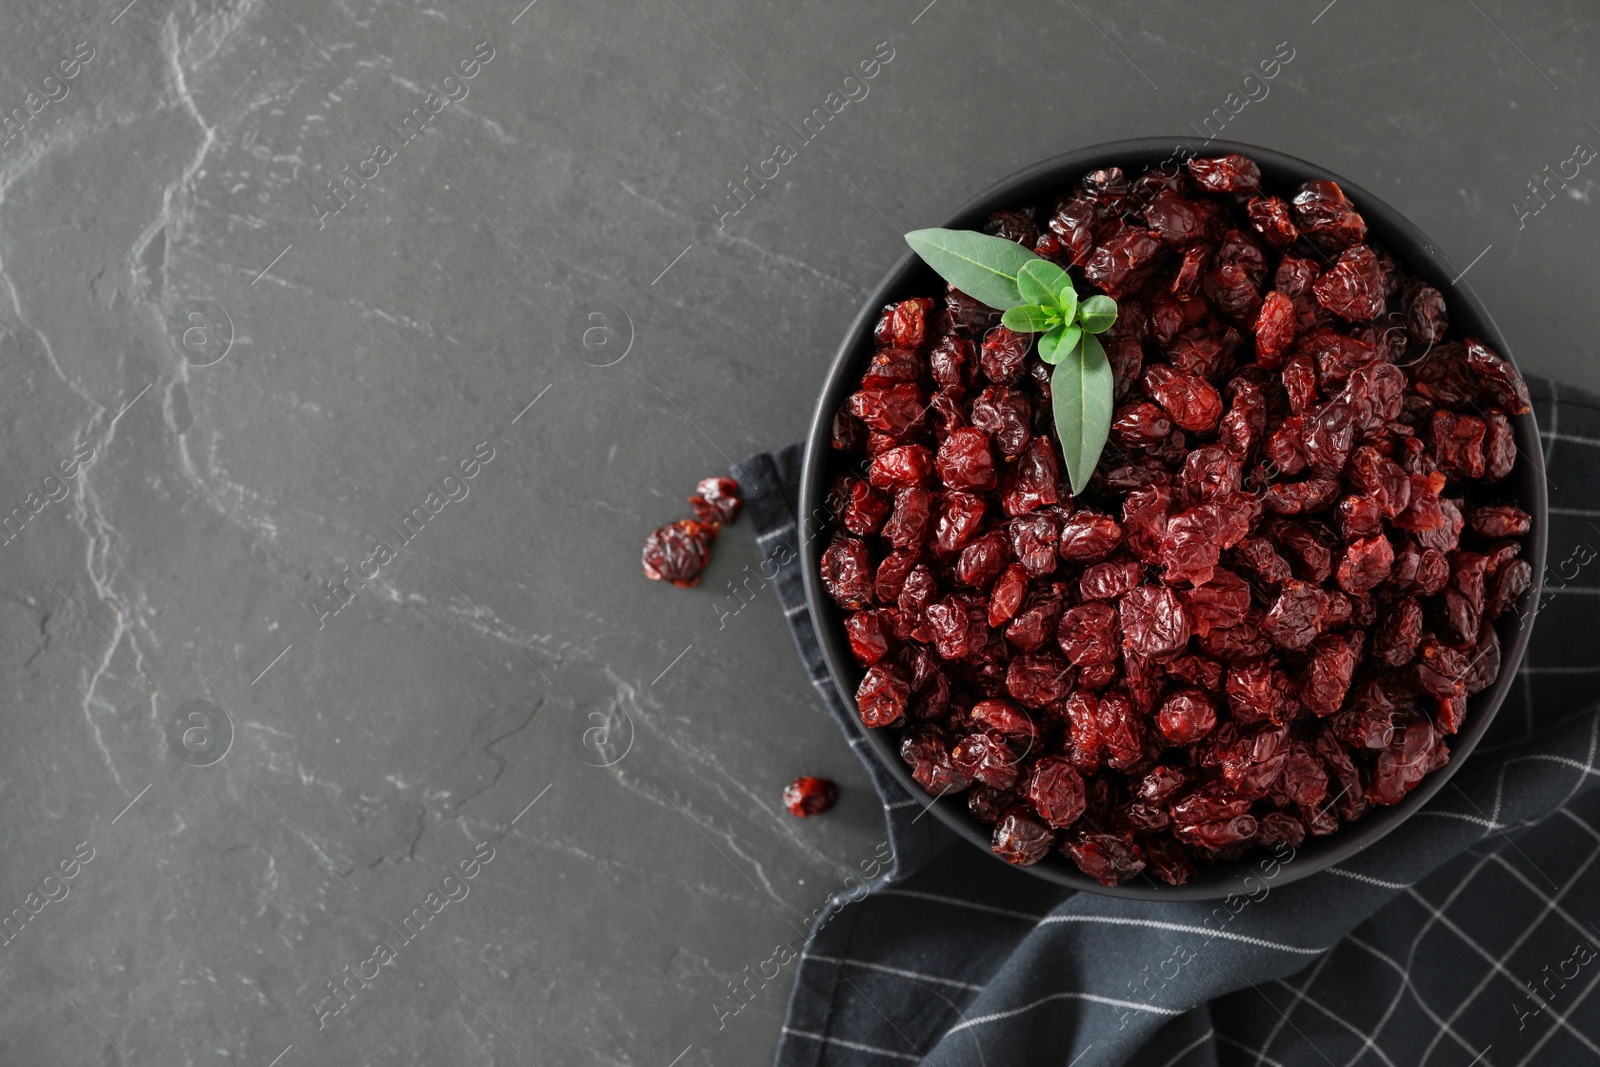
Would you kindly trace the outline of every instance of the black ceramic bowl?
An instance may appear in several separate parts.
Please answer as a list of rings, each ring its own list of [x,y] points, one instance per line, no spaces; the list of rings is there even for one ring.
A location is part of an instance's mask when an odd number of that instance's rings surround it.
[[[1111,142],[1069,152],[1028,167],[994,184],[937,225],[977,230],[993,211],[1032,205],[1065,192],[1082,175],[1099,167],[1120,166],[1132,179],[1145,170],[1197,155],[1246,154],[1259,164],[1265,187],[1282,195],[1313,179],[1335,179],[1365,217],[1371,239],[1387,248],[1403,266],[1446,295],[1454,336],[1477,336],[1509,361],[1512,354],[1485,306],[1438,247],[1394,209],[1348,180],[1295,157],[1248,145],[1214,140],[1197,149],[1183,139],[1151,138]],[[1532,414],[1512,418],[1519,455],[1510,483],[1517,502],[1535,518],[1524,548],[1536,579],[1519,604],[1497,623],[1504,663],[1495,685],[1470,698],[1465,728],[1450,740],[1451,759],[1394,806],[1373,809],[1363,818],[1326,837],[1309,838],[1273,880],[1280,885],[1303,878],[1361,852],[1413,814],[1442,788],[1476,746],[1513,685],[1528,642],[1546,558],[1547,502],[1542,455]],[[832,677],[850,701],[863,674],[850,652],[843,626],[843,614],[821,587],[817,567],[833,526],[824,504],[827,484],[846,464],[831,447],[831,420],[843,400],[856,389],[873,349],[872,330],[884,304],[941,291],[943,282],[907,249],[860,308],[834,359],[809,429],[800,499],[802,559],[807,600]],[[1208,899],[1242,890],[1265,852],[1252,854],[1233,864],[1202,867],[1184,887],[1171,887],[1143,877],[1109,888],[1083,875],[1067,857],[1055,852],[1027,871],[1053,882],[1098,893],[1136,899]],[[936,801],[930,811],[973,846],[990,855],[991,828],[968,814],[964,793]],[[895,734],[882,730],[866,730],[870,748],[913,797],[926,797],[898,755]]]

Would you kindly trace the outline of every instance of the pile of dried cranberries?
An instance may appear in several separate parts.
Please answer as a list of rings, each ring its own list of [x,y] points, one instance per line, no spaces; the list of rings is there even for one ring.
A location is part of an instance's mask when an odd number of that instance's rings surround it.
[[[1492,684],[1501,667],[1494,621],[1520,598],[1533,574],[1519,553],[1532,519],[1508,499],[1516,451],[1509,416],[1530,410],[1519,374],[1479,340],[1450,336],[1446,299],[1368,241],[1365,222],[1334,181],[1308,181],[1286,200],[1263,189],[1257,164],[1236,154],[1127,178],[1117,167],[1095,171],[1042,211],[996,213],[985,226],[1069,270],[1082,292],[1102,291],[1119,301],[1119,320],[1103,338],[1116,378],[1117,407],[1107,451],[1083,495],[1071,497],[1052,431],[1048,366],[987,307],[956,290],[887,306],[876,328],[872,364],[834,420],[834,448],[861,455],[829,487],[835,533],[821,560],[822,584],[847,615],[848,643],[866,673],[855,696],[866,727],[895,729],[914,780],[933,795],[966,792],[972,814],[993,826],[993,851],[1017,865],[1035,864],[1057,846],[1090,876],[1111,885],[1146,871],[1178,886],[1200,865],[1235,860],[1249,849],[1330,834],[1376,805],[1392,805],[1445,762],[1471,695]]]

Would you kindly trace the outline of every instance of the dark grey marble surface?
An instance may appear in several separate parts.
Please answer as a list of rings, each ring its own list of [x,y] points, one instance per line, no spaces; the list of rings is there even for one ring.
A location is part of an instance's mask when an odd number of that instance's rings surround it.
[[[1594,163],[1535,213],[1528,183],[1599,141],[1595,9],[1577,0],[1190,4],[1121,2],[649,3],[134,0],[16,0],[0,43],[0,378],[5,450],[0,515],[20,508],[0,552],[6,743],[0,762],[0,913],[21,909],[0,949],[0,1064],[761,1064],[772,1056],[792,966],[735,1015],[726,981],[767,961],[884,835],[865,777],[807,686],[769,592],[731,615],[726,584],[759,559],[745,525],[727,531],[702,589],[682,592],[644,582],[636,561],[646,531],[681,514],[691,485],[745,453],[798,437],[837,337],[910,228],[935,221],[982,185],[1055,150],[1127,136],[1211,129],[1317,160],[1378,192],[1434,236],[1486,297],[1525,367],[1597,387]],[[726,186],[770,157],[833,92],[847,102],[737,215]],[[779,788],[799,772],[831,775],[844,789],[834,814],[800,823],[780,810]],[[324,1000],[348,968],[377,975],[347,1003]],[[1294,56],[1269,83],[1245,80],[1283,41]],[[878,53],[871,81],[844,81]]]

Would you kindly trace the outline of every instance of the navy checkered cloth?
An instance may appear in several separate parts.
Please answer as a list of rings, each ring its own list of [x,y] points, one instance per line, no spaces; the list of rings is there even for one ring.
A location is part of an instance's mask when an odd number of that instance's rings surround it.
[[[1520,679],[1477,752],[1429,805],[1357,858],[1305,880],[1222,902],[1139,902],[1067,890],[983,857],[936,821],[867,752],[853,704],[830,680],[804,600],[795,525],[800,446],[748,458],[736,469],[765,554],[788,542],[791,559],[775,583],[802,658],[844,736],[865,763],[884,805],[897,862],[863,900],[832,900],[803,953],[776,1060],[778,1067],[911,1063],[939,1067],[1103,1067],[1212,1067],[1221,1063],[1277,1067],[1476,1067],[1600,1063],[1600,866],[1600,794],[1596,759],[1600,730],[1600,566],[1584,566],[1600,552],[1600,397],[1537,379],[1531,382],[1551,486],[1547,593]]]

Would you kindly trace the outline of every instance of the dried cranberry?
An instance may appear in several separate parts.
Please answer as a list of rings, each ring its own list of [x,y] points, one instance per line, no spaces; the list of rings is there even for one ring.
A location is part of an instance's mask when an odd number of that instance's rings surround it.
[[[1398,714],[1393,740],[1379,754],[1366,795],[1371,803],[1388,805],[1397,803],[1426,775],[1436,736],[1429,719],[1415,711]]]
[[[1000,627],[1013,618],[1020,607],[1028,587],[1028,573],[1020,564],[1011,564],[1004,570],[992,589],[987,616],[990,627]]]
[[[1182,650],[1192,633],[1192,622],[1182,602],[1170,587],[1144,584],[1121,597],[1120,608],[1125,644],[1138,653],[1155,658],[1173,655]]]
[[[876,611],[862,611],[852,614],[845,623],[847,638],[854,656],[863,667],[869,667],[881,660],[888,652],[890,645],[890,637],[881,613]]]
[[[1058,643],[1073,665],[1081,667],[1116,662],[1119,649],[1119,622],[1116,607],[1102,601],[1094,601],[1068,609],[1061,619],[1058,628]]]
[[[1481,479],[1485,473],[1485,458],[1482,445],[1488,428],[1484,420],[1474,415],[1439,410],[1434,412],[1431,424],[1434,456],[1441,469],[1447,473],[1470,479]]]
[[[879,346],[915,349],[922,345],[926,332],[927,319],[933,308],[933,301],[926,298],[915,298],[886,306],[875,328],[874,336]]]
[[[1293,199],[1294,219],[1301,233],[1320,249],[1330,252],[1341,250],[1366,238],[1366,224],[1340,187],[1332,180],[1314,180],[1304,184]]]
[[[1128,838],[1107,833],[1087,832],[1080,829],[1068,835],[1062,844],[1062,849],[1084,873],[1105,885],[1114,886],[1137,875],[1144,869],[1145,861],[1140,847]]]
[[[1261,173],[1255,161],[1243,155],[1232,154],[1217,158],[1192,158],[1187,163],[1189,174],[1204,189],[1210,192],[1249,195],[1259,192],[1261,185]]]
[[[831,425],[831,444],[834,449],[849,452],[859,451],[866,446],[867,428],[848,409],[847,404],[837,409]]]
[[[985,389],[971,403],[971,420],[973,428],[990,435],[1002,455],[1015,456],[1021,453],[1031,439],[1032,408],[1026,395],[1021,391],[1001,386],[992,386]]]
[[[988,436],[978,429],[959,429],[950,433],[940,445],[935,466],[942,481],[949,489],[992,489],[996,484],[996,476]]]
[[[1494,583],[1487,601],[1485,610],[1488,617],[1495,618],[1501,615],[1513,605],[1531,585],[1533,572],[1530,564],[1524,560],[1515,560],[1504,567],[1495,575]]]
[[[1319,586],[1292,579],[1283,583],[1280,593],[1267,613],[1262,625],[1262,633],[1278,647],[1288,651],[1296,651],[1307,647],[1320,631],[1322,618],[1329,602],[1328,595]]]
[[[1317,279],[1313,287],[1313,294],[1321,305],[1340,317],[1353,322],[1367,322],[1382,312],[1384,305],[1383,283],[1376,257],[1370,248],[1358,244],[1343,251],[1334,265]]]
[[[1180,596],[1188,608],[1197,632],[1204,633],[1214,628],[1223,629],[1237,624],[1247,614],[1251,601],[1251,592],[1248,583],[1234,572],[1222,567],[1216,567],[1207,582],[1190,590],[1180,591]]]
[[[1214,386],[1204,380],[1159,365],[1149,368],[1145,373],[1143,384],[1144,392],[1163,409],[1176,425],[1186,430],[1201,432],[1214,429],[1221,417],[1223,409],[1221,397]]]
[[[708,523],[731,524],[738,519],[742,505],[737,482],[728,477],[711,477],[699,482],[695,494],[689,498],[689,503],[700,521]]]
[[[1128,227],[1095,246],[1084,266],[1085,277],[1115,299],[1120,299],[1140,284],[1158,264],[1162,251],[1161,241],[1149,231],[1139,227]]]
[[[1326,716],[1338,711],[1343,702],[1359,658],[1360,635],[1323,634],[1313,641],[1305,666],[1300,689],[1301,702],[1319,716]]]
[[[1168,436],[1172,429],[1172,424],[1163,411],[1153,403],[1143,402],[1125,406],[1117,411],[1111,430],[1112,439],[1127,447],[1151,447],[1158,444]]]
[[[952,287],[947,292],[945,298],[946,309],[954,325],[972,335],[979,335],[999,322],[1000,312],[964,293]]]
[[[1251,198],[1247,205],[1247,214],[1252,226],[1274,247],[1282,249],[1292,245],[1299,237],[1299,232],[1293,221],[1291,208],[1287,202],[1277,196],[1257,196]]]
[[[1008,516],[1020,516],[1041,507],[1047,507],[1058,502],[1059,475],[1055,447],[1047,438],[1035,437],[1016,461],[1007,468],[1001,487],[1002,508]]]
[[[1337,577],[1340,587],[1351,594],[1359,595],[1369,592],[1390,576],[1394,558],[1393,548],[1388,539],[1381,535],[1358,539],[1347,547],[1338,567]]]
[[[1185,745],[1192,744],[1209,734],[1216,724],[1216,708],[1210,697],[1199,689],[1182,689],[1168,696],[1161,706],[1157,716],[1157,725],[1163,736],[1172,743]]]
[[[875,488],[889,489],[907,485],[925,485],[931,477],[934,468],[933,455],[920,443],[891,448],[875,456],[869,467],[868,480]]]
[[[967,735],[957,741],[951,751],[951,764],[966,777],[997,789],[1009,789],[1016,783],[1019,773],[1017,762],[1019,757],[1006,740],[998,735],[980,732]]]
[[[934,551],[942,556],[952,556],[966,546],[982,528],[982,521],[987,509],[986,499],[982,495],[963,492],[947,492],[940,497],[934,528]]]
[[[1273,369],[1281,365],[1282,358],[1294,342],[1297,326],[1294,305],[1290,298],[1279,292],[1271,292],[1264,298],[1253,325],[1256,347],[1257,360],[1263,368]]]
[[[1406,327],[1411,338],[1422,345],[1431,345],[1443,339],[1448,329],[1449,319],[1443,294],[1431,286],[1421,286],[1412,298],[1407,310]]]
[[[981,344],[979,365],[985,376],[992,382],[1002,385],[1012,382],[1017,378],[1032,343],[1031,335],[1016,333],[1002,326],[997,326],[986,333]]]
[[[851,395],[847,402],[850,412],[869,428],[896,438],[902,438],[921,422],[927,406],[925,397],[920,387],[913,382],[901,382],[887,387],[864,389]]]
[[[1035,810],[1051,828],[1066,829],[1078,820],[1085,808],[1086,799],[1083,779],[1066,758],[1058,756],[1045,756],[1032,766],[1026,780],[1026,796]]]
[[[812,777],[800,777],[784,788],[782,798],[785,806],[791,814],[797,817],[806,817],[823,813],[833,807],[837,800],[838,790],[836,784],[827,779]]]
[[[1489,411],[1487,415],[1488,428],[1483,446],[1485,455],[1485,479],[1492,481],[1499,481],[1510,475],[1515,465],[1517,450],[1513,433],[1505,416],[1498,411]]]
[[[1115,520],[1108,516],[1083,511],[1074,515],[1063,522],[1060,536],[1059,553],[1063,559],[1082,562],[1090,562],[1105,558],[1122,541],[1122,528]]]
[[[1008,551],[1007,539],[1003,531],[996,529],[987,532],[962,549],[957,559],[956,568],[957,580],[976,589],[987,589],[1010,561]]]
[[[892,725],[903,717],[910,698],[910,684],[903,671],[897,665],[880,662],[869,669],[857,689],[856,698],[863,723],[872,728]]]
[[[1080,592],[1084,600],[1107,600],[1116,599],[1143,582],[1144,567],[1136,561],[1124,561],[1094,564],[1084,570],[1079,582]]]
[[[1031,866],[1048,855],[1055,842],[1055,833],[1034,814],[1024,808],[1013,808],[1004,813],[995,824],[992,841],[992,850],[996,855],[1017,866]]]
[[[1519,537],[1529,533],[1532,523],[1531,515],[1517,507],[1508,505],[1479,506],[1468,510],[1465,516],[1468,528],[1481,537],[1495,539]]]
[[[712,546],[716,539],[717,525],[693,520],[680,520],[653,531],[645,542],[642,557],[644,575],[651,580],[665,580],[678,587],[689,588],[698,585],[701,573],[709,561]],[[842,608],[865,606],[865,601],[850,604],[840,600]],[[866,559],[865,546],[861,544],[862,560]]]
[[[943,731],[932,727],[915,727],[903,736],[900,746],[901,757],[910,766],[913,779],[926,791],[937,796],[966,789],[971,781],[953,766],[950,756],[950,744]]]
[[[1145,221],[1168,247],[1181,250],[1200,236],[1201,226],[1200,217],[1193,202],[1173,191],[1163,190],[1156,195],[1143,211]]]
[[[1035,243],[1039,234],[1038,228],[1027,216],[1007,211],[993,213],[986,222],[983,229],[985,233],[1015,242],[1029,248]]]
[[[1532,410],[1526,383],[1515,370],[1478,340],[1469,338],[1465,343],[1466,351],[1465,366],[1477,379],[1485,397],[1491,405],[1508,414],[1524,414]]]

